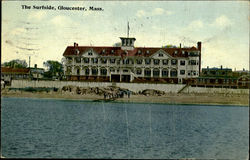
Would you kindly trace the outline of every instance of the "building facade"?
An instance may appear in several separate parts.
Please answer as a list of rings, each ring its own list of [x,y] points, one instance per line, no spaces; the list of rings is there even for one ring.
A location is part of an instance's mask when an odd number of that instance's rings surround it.
[[[216,68],[216,67],[211,68],[207,67],[208,68],[202,68],[202,71],[199,77],[192,83],[191,83],[193,86],[213,88],[249,88],[250,76],[249,71],[232,71],[232,69],[230,68],[224,68],[221,66],[220,68]]]
[[[6,84],[10,84],[12,79],[28,79],[30,75],[30,69],[28,68],[15,68],[5,67],[1,67],[1,80],[5,82]]]
[[[64,52],[63,55],[65,59],[64,66],[64,73],[68,80],[89,81],[99,81],[122,82],[152,82],[175,83],[183,83],[189,79],[198,77],[200,72],[201,52],[201,42],[197,42],[197,47],[186,47],[172,48],[160,48],[138,47],[134,47],[135,38],[120,37],[121,41],[121,47],[108,47],[86,46],[80,46],[76,43],[72,46],[68,46]]]

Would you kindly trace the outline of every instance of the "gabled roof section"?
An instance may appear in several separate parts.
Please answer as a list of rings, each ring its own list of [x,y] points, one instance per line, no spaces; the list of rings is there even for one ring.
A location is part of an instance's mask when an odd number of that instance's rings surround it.
[[[160,50],[162,50],[169,54],[170,56],[175,57],[188,57],[188,56],[187,52],[194,51],[199,51],[196,47],[186,48],[157,48],[141,47],[137,47],[133,49],[135,50],[122,50],[121,47],[115,47],[95,46],[78,46],[76,47],[72,46],[68,46],[65,51],[64,50],[63,56],[76,56],[81,55],[87,51],[91,49],[93,49],[93,51],[101,56],[122,56],[120,57],[128,56],[147,57],[149,57],[155,53]],[[79,54],[77,54],[77,50],[79,50]]]

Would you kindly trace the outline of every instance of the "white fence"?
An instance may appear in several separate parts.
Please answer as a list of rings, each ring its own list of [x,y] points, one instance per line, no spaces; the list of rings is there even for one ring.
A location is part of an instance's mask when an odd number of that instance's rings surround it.
[[[89,87],[106,87],[114,85],[114,83],[110,82],[87,82],[67,81],[43,81],[17,80],[12,80],[11,85],[11,87],[15,88],[36,87],[51,87],[62,88],[63,86],[67,86],[72,85],[70,86]],[[142,91],[146,89],[153,89],[163,91],[167,93],[176,93],[182,89],[185,85],[183,84],[156,84],[136,83],[115,83],[116,86],[122,88],[128,89],[134,92],[137,92]],[[240,89],[220,88],[213,88],[195,87],[191,87],[191,86],[186,88],[181,92],[184,93],[232,93],[245,94],[249,94],[249,89]]]
[[[35,87],[51,87],[62,88],[63,86],[67,86],[72,85],[70,86],[89,87],[106,87],[114,85],[114,83],[110,82],[87,82],[67,81],[39,81],[19,80],[12,80],[11,85],[11,87],[16,88]],[[115,83],[115,86],[122,88],[128,89],[134,92],[137,92],[142,91],[146,89],[151,89],[160,90],[169,93],[177,93],[180,89],[184,87],[186,85],[180,84],[155,84],[135,83]]]

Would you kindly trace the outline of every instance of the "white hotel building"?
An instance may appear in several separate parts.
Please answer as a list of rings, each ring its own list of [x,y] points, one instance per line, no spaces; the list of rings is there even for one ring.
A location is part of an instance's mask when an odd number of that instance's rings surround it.
[[[64,73],[68,80],[85,81],[94,81],[127,82],[146,82],[179,83],[184,83],[188,80],[198,77],[200,72],[201,52],[201,42],[198,42],[196,47],[181,48],[181,44],[179,48],[160,48],[138,47],[134,47],[135,38],[120,37],[121,41],[121,47],[112,47],[90,46],[80,46],[76,43],[72,46],[67,47],[63,54],[65,58],[64,69]]]

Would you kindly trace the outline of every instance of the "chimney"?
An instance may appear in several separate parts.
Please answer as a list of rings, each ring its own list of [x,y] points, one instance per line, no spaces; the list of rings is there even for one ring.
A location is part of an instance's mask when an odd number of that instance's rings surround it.
[[[221,70],[223,68],[222,64],[221,66]]]
[[[78,45],[75,41],[74,43],[74,47],[78,47]]]
[[[181,42],[180,44],[180,49],[181,47]]]
[[[201,52],[201,42],[198,42],[197,45],[198,50]]]
[[[34,68],[37,69],[37,64],[36,65],[35,63]]]
[[[197,47],[200,53],[199,56],[199,73],[201,73],[201,42],[197,42]]]

